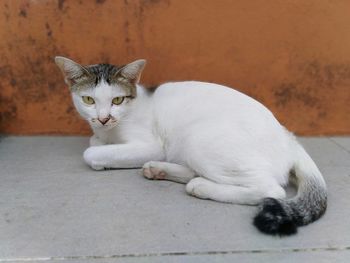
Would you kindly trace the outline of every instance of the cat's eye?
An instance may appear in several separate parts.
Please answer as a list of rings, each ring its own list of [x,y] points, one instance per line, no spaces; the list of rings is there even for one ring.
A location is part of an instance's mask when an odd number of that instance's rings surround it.
[[[112,100],[112,104],[116,105],[120,105],[124,100],[124,97],[116,97]]]
[[[94,99],[92,97],[88,96],[82,96],[83,102],[89,105],[91,105],[95,103]]]

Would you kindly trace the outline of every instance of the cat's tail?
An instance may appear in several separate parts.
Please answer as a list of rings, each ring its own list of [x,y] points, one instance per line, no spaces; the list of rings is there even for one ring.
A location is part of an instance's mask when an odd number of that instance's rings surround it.
[[[291,181],[294,181],[298,187],[297,193],[294,198],[285,200],[270,198],[264,198],[259,207],[259,211],[254,220],[254,225],[261,231],[268,234],[277,235],[287,235],[296,234],[298,226],[306,225],[320,218],[325,212],[327,205],[327,191],[325,182],[319,170],[314,162],[301,145],[296,142],[295,146],[296,150],[296,160],[291,175]]]

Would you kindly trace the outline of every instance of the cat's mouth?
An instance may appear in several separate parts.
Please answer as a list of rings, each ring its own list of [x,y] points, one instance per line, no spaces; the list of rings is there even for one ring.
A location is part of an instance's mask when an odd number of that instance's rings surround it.
[[[108,118],[103,119],[95,118],[90,119],[90,122],[94,127],[99,128],[103,128],[107,129],[115,127],[117,124],[117,120],[111,116]]]

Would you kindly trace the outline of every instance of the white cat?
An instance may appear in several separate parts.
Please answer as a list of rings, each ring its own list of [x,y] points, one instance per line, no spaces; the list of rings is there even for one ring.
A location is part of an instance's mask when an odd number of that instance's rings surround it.
[[[257,101],[233,89],[216,84],[193,81],[166,83],[151,91],[138,84],[146,60],[138,60],[121,67],[105,64],[82,66],[66,58],[56,57],[55,61],[63,73],[66,81],[71,90],[74,104],[81,116],[88,121],[94,133],[90,140],[90,146],[84,153],[85,162],[97,171],[106,168],[132,168],[143,167],[143,175],[150,179],[164,179],[186,184],[186,193],[200,198],[232,203],[254,205],[260,204],[260,209],[253,223],[264,233],[286,235],[295,233],[298,226],[305,225],[316,220],[324,214],[327,204],[327,196],[326,185],[318,168],[293,135],[280,125],[269,110]],[[299,186],[297,194],[293,199],[285,199],[285,187],[290,179]]]

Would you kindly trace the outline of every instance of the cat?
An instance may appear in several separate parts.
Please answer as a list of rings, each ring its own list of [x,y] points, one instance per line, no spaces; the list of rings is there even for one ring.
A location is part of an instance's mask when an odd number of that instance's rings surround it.
[[[260,205],[253,223],[262,232],[274,235],[290,235],[297,232],[297,227],[311,223],[321,217],[325,212],[327,205],[327,192],[325,182],[317,166],[292,134],[283,127],[266,107],[252,98],[233,89],[217,84],[194,81],[171,82],[160,85],[154,90],[149,90],[138,83],[146,61],[141,59],[120,67],[107,64],[102,64],[83,66],[67,58],[57,56],[54,60],[62,72],[66,83],[70,88],[73,102],[78,112],[90,125],[94,134],[90,139],[90,146],[83,154],[85,162],[95,170],[101,170],[107,168],[142,168],[143,174],[148,179],[168,180],[186,184],[186,192],[194,197],[237,204]],[[284,188],[289,181],[297,185],[298,189],[296,196],[287,200]]]

